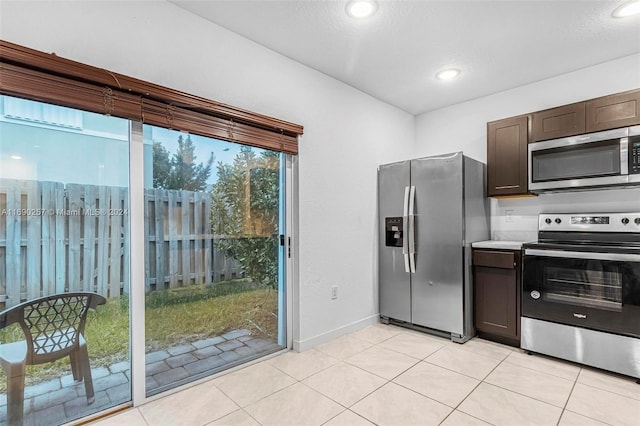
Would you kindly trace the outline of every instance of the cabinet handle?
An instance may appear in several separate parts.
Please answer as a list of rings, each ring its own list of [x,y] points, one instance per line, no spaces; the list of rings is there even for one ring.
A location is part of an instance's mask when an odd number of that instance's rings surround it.
[[[496,190],[501,189],[511,189],[518,188],[521,186],[519,185],[506,185],[504,186],[499,186],[495,187]]]

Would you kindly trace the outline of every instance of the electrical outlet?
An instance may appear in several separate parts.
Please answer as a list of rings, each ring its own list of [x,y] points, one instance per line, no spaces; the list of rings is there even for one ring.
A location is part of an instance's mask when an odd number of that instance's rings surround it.
[[[338,287],[336,286],[332,286],[331,289],[331,299],[334,300],[338,298]]]
[[[513,222],[514,220],[514,210],[506,210],[505,213],[505,221],[508,222]]]

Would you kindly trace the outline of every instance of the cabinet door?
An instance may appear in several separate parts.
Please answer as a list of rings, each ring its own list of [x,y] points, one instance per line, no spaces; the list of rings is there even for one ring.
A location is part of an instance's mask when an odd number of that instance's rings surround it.
[[[585,101],[533,113],[532,124],[532,133],[531,142],[553,139],[580,134],[585,132]]]
[[[514,339],[519,339],[519,323],[517,274],[515,269],[505,269],[481,266],[474,266],[475,277],[474,281],[475,305],[475,326],[478,331],[494,334]]]
[[[640,90],[627,92],[603,97],[591,100],[586,102],[586,132],[592,132],[633,125],[640,124]]]
[[[516,195],[522,195],[527,194],[527,162],[528,116],[521,116],[487,123],[487,170],[488,174],[487,181],[487,196]]]

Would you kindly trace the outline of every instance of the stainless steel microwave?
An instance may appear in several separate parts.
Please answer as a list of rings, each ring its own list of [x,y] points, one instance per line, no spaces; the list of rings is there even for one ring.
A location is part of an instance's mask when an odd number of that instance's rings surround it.
[[[623,185],[640,185],[640,126],[633,126],[594,133],[532,143],[528,144],[528,187],[531,192],[574,190]]]

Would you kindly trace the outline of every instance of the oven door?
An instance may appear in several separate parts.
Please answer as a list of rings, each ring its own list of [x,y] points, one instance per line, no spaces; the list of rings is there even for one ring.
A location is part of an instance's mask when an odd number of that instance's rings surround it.
[[[522,316],[640,338],[640,253],[599,253],[584,251],[573,251],[538,249],[527,248],[524,252],[523,275]]]

